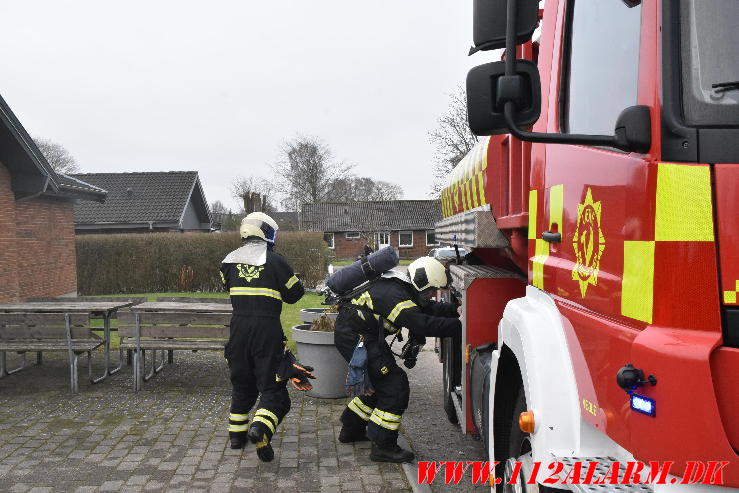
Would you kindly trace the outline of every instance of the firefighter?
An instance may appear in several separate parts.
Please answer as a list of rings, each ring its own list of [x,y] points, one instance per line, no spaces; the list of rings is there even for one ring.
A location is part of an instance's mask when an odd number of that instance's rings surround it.
[[[360,337],[367,351],[367,371],[375,393],[370,396],[355,397],[346,407],[341,417],[342,427],[338,440],[345,443],[370,439],[372,443],[370,458],[374,461],[399,463],[413,461],[414,454],[397,446],[398,431],[403,413],[409,402],[409,383],[405,371],[398,366],[385,339],[387,335],[396,333],[401,327],[407,328],[411,337],[459,337],[462,333],[456,305],[431,301],[431,295],[434,290],[448,286],[450,276],[443,264],[430,257],[421,257],[408,266],[408,274],[390,271],[371,284],[367,290],[355,296],[350,303],[343,303],[340,307],[335,330],[335,344],[344,358],[349,362]]]
[[[270,441],[278,425],[290,409],[290,401],[286,385],[288,378],[299,391],[312,388],[306,379],[313,376],[297,364],[285,347],[285,339],[280,321],[282,303],[295,303],[304,295],[304,288],[290,266],[282,256],[269,250],[265,235],[261,228],[246,222],[239,227],[243,245],[226,256],[221,266],[221,277],[225,287],[229,291],[233,308],[229,340],[225,348],[225,356],[228,361],[232,386],[232,397],[229,420],[230,445],[232,449],[243,449],[247,439],[256,444],[258,457],[265,462],[273,461],[274,455]],[[259,402],[250,427],[248,421],[248,414],[259,396]],[[286,370],[284,363],[287,359],[291,363]]]

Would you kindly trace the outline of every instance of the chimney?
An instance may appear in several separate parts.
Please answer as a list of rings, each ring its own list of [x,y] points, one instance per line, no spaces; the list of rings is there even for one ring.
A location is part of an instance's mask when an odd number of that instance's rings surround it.
[[[261,194],[254,192],[249,192],[242,197],[244,202],[244,210],[247,215],[253,212],[263,212],[263,200]]]

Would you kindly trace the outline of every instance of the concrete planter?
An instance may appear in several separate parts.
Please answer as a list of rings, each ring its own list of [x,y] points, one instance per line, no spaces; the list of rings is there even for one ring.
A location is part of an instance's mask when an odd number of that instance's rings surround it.
[[[309,324],[318,319],[322,315],[326,314],[330,319],[336,320],[338,313],[327,313],[328,308],[308,308],[300,310],[301,321],[305,323]]]
[[[345,386],[346,377],[348,370],[348,365],[334,345],[334,332],[310,331],[310,324],[303,324],[292,327],[293,338],[297,345],[298,359],[300,363],[314,368],[315,380],[311,380],[314,389],[306,393],[312,397],[323,398],[339,398],[346,397]]]

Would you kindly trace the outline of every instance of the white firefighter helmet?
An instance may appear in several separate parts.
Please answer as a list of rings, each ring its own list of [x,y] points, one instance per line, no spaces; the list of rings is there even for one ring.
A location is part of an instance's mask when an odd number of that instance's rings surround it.
[[[242,225],[247,224],[253,225],[261,229],[264,232],[265,240],[271,243],[275,243],[276,237],[276,233],[279,228],[275,220],[265,213],[259,212],[252,212],[242,219]]]
[[[444,288],[450,283],[450,277],[448,271],[442,263],[431,257],[420,257],[411,263],[408,267],[408,272],[411,283],[419,292],[431,288]]]
[[[240,229],[240,235],[242,239],[246,239],[252,237],[257,237],[261,239],[267,241],[264,232],[258,227],[252,224],[242,222]]]

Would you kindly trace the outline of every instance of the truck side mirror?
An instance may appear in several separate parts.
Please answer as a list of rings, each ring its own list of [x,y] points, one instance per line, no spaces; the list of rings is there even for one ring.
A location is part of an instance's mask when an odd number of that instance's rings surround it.
[[[624,150],[642,153],[648,152],[651,146],[651,119],[649,107],[642,105],[627,107],[620,113],[615,126],[615,147]]]
[[[491,135],[509,132],[504,113],[505,102],[515,102],[514,120],[519,127],[527,127],[536,122],[540,116],[541,102],[540,78],[537,66],[531,61],[519,59],[516,63],[516,76],[505,76],[505,62],[494,62],[481,65],[470,70],[466,82],[469,126],[475,135]]]
[[[473,39],[474,45],[470,53],[505,48],[506,36],[507,0],[474,0],[473,9]],[[521,44],[531,39],[538,22],[539,0],[517,0],[517,15],[516,44]]]

